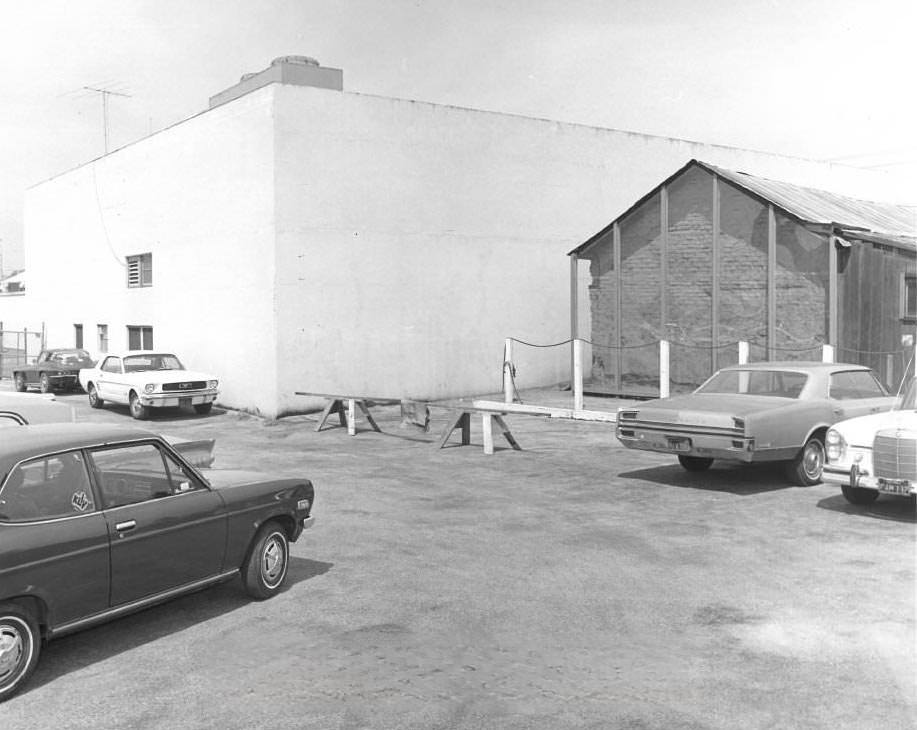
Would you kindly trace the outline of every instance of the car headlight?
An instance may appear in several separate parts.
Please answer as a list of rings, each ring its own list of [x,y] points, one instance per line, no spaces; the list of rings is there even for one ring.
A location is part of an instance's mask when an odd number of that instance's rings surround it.
[[[144,392],[147,394],[151,394],[155,391],[156,387],[156,385],[152,383],[151,383],[144,385]]]
[[[825,444],[826,456],[829,461],[840,461],[845,457],[847,445],[841,433],[834,429],[829,429],[826,435]]]
[[[216,389],[218,386],[218,380],[209,380],[207,386],[208,384],[208,389]]]

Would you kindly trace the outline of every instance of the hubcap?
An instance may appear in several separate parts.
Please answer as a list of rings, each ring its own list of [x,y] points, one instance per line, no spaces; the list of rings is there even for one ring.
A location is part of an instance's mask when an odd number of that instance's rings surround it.
[[[19,666],[24,650],[24,646],[22,636],[16,628],[9,625],[4,625],[0,627],[0,681],[7,679],[10,675],[16,671]]]
[[[274,585],[279,581],[283,574],[285,565],[285,548],[282,540],[276,536],[272,536],[265,545],[262,557],[262,574],[265,582],[270,585]]]
[[[812,479],[816,479],[821,475],[824,459],[823,452],[819,444],[814,443],[807,446],[804,456],[804,469],[807,476]]]

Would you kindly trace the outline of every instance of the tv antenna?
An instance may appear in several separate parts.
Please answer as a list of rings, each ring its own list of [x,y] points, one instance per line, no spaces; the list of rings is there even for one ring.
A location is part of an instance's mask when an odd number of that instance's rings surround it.
[[[101,96],[102,100],[103,118],[104,152],[106,155],[109,150],[109,134],[108,111],[108,100],[109,96],[113,96],[130,97],[130,94],[99,87],[101,86],[84,86],[83,89],[90,92],[97,93]]]

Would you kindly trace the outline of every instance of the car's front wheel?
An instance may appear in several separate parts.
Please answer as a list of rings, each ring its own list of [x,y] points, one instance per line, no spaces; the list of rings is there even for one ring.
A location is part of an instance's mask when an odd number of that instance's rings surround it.
[[[689,471],[696,472],[704,471],[710,468],[714,460],[713,458],[679,455],[678,460],[682,467]]]
[[[787,464],[787,475],[792,482],[800,486],[811,486],[820,482],[825,461],[825,451],[823,441],[817,436],[812,436],[798,453],[796,457]]]
[[[39,388],[41,393],[50,393],[53,391],[53,387],[51,383],[50,378],[47,373],[41,373],[39,381]]]
[[[27,680],[37,664],[41,646],[41,640],[37,620],[26,611],[14,604],[2,604],[0,608],[0,701],[4,701],[17,692]]]
[[[196,413],[201,415],[205,415],[209,413],[212,409],[212,401],[207,403],[195,404],[193,407]]]
[[[129,404],[130,412],[133,418],[140,420],[144,420],[148,418],[149,414],[149,408],[141,403],[137,394],[132,392],[130,396]]]
[[[27,389],[27,385],[25,376],[22,372],[18,372],[14,374],[15,390],[18,392],[25,392]]]
[[[859,487],[853,487],[845,483],[841,488],[844,497],[851,503],[857,505],[864,505],[872,503],[878,498],[879,494],[878,490],[867,489]]]
[[[99,397],[96,387],[93,383],[89,383],[87,392],[90,406],[97,409],[102,407],[104,403],[103,399]]]
[[[242,578],[245,589],[252,597],[261,600],[271,597],[279,591],[287,574],[289,559],[289,543],[286,532],[277,522],[272,521],[263,525],[255,536],[250,553],[242,570]]]

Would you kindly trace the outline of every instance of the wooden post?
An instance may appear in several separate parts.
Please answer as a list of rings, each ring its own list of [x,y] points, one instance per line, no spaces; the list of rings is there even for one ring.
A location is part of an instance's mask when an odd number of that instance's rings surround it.
[[[347,410],[346,417],[348,434],[352,436],[356,434],[356,426],[355,399],[347,399]]]
[[[512,342],[512,338],[506,338],[504,348],[503,379],[504,402],[509,403],[514,402],[514,389],[512,369],[513,367]]]
[[[583,341],[579,339],[572,340],[573,354],[573,394],[574,398],[573,409],[575,411],[583,410],[584,405],[583,394],[583,365],[582,361],[583,355]]]
[[[777,261],[776,251],[777,247],[776,234],[776,216],[773,204],[768,204],[768,211],[767,292],[767,360],[775,360],[776,334],[776,319],[777,315],[776,298],[777,294],[776,283]]]
[[[482,423],[483,443],[484,453],[490,455],[494,453],[494,449],[492,427],[492,414],[488,413],[482,413]]]
[[[824,344],[822,346],[822,362],[827,363],[834,363],[834,348],[832,345]]]
[[[622,352],[623,332],[623,315],[622,310],[624,298],[622,289],[623,285],[623,279],[621,269],[622,265],[620,225],[616,222],[613,226],[613,239],[615,279],[616,283],[615,330],[616,335],[615,342],[615,359],[616,363],[615,374],[615,384],[616,392],[620,394],[622,389],[623,356]]]
[[[670,396],[670,363],[669,342],[666,340],[660,340],[659,345],[659,394],[662,399]]]
[[[885,381],[886,385],[894,387],[893,384],[895,379],[894,376],[894,355],[891,353],[886,354],[885,373]]]
[[[747,364],[749,359],[749,343],[746,341],[738,341],[738,364]]]

